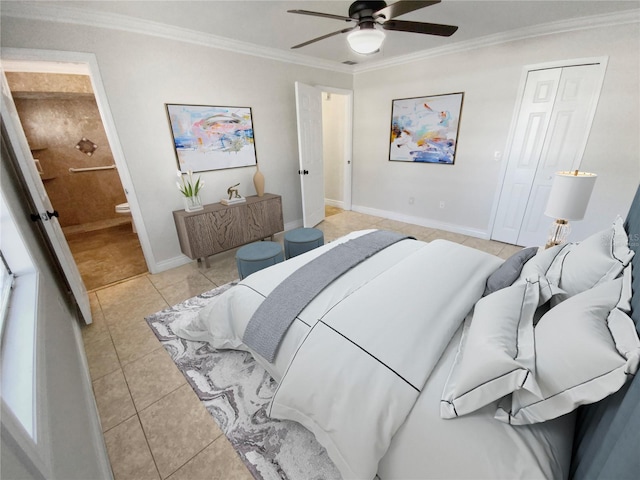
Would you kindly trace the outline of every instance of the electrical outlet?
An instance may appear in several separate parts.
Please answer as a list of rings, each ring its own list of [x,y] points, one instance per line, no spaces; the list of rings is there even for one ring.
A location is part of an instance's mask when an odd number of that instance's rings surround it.
[[[440,209],[444,209],[445,207],[445,201],[443,200],[442,199],[439,203],[439,207]]]
[[[411,196],[410,198],[409,196],[408,203],[411,205],[413,205],[415,201],[414,197]]]

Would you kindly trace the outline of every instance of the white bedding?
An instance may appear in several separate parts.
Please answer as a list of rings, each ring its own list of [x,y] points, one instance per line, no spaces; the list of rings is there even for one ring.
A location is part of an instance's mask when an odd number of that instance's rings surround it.
[[[439,240],[429,243],[406,239],[383,250],[337,279],[304,309],[288,331],[273,364],[253,354],[280,384],[271,406],[272,416],[297,420],[311,430],[323,445],[345,478],[371,479],[377,471],[381,479],[438,478],[566,478],[570,446],[571,417],[530,427],[514,427],[494,420],[495,404],[461,418],[443,421],[439,416],[441,392],[456,352],[461,323],[484,291],[486,279],[503,261],[496,257],[458,244]],[[277,283],[301,265],[332,247],[335,242],[254,274],[213,301],[191,320],[172,324],[173,331],[181,337],[209,342],[216,348],[251,350],[241,341],[246,326],[256,308]],[[362,235],[365,231],[352,233],[340,241]]]

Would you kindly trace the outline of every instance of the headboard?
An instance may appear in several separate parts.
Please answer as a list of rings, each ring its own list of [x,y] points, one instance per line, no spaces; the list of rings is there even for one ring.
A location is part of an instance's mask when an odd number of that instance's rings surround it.
[[[640,479],[640,374],[636,376],[615,394],[597,403],[579,408],[577,417],[570,476],[574,479]],[[629,246],[636,252],[632,261],[632,317],[636,325],[636,330],[640,331],[640,188],[639,186],[625,222],[625,228],[629,236]]]

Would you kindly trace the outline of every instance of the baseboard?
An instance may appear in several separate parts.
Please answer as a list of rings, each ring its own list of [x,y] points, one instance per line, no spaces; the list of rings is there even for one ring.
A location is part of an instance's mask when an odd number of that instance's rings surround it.
[[[326,205],[342,209],[344,209],[344,202],[339,200],[334,200],[325,198],[324,201],[325,205]]]
[[[489,240],[490,236],[489,232],[436,221],[420,217],[416,217],[400,214],[393,212],[355,205],[352,205],[352,210],[357,212],[403,222],[417,225],[461,234],[473,237]]]
[[[178,267],[184,265],[193,261],[188,257],[184,255],[179,255],[179,256],[156,263],[153,269],[155,271],[150,271],[150,273],[154,274],[158,273]]]
[[[287,222],[284,226],[284,230],[285,232],[293,229],[302,227],[303,226],[303,222],[302,218],[291,222]]]

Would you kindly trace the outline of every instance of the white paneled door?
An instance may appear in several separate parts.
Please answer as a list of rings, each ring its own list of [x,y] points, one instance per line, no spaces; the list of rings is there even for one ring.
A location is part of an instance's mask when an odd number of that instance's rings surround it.
[[[552,220],[544,214],[554,172],[579,168],[598,100],[603,78],[604,68],[603,63],[595,63],[530,71],[527,76],[519,112],[513,134],[511,147],[491,238],[503,242],[525,246],[544,245]]]
[[[295,87],[297,118],[299,157],[299,171],[301,182],[302,203],[303,211],[303,227],[313,227],[324,220],[324,181],[322,115],[322,91],[316,87],[296,82]]]
[[[90,325],[92,319],[89,299],[87,291],[60,225],[55,215],[57,215],[47,194],[35,164],[14,103],[4,72],[1,70],[2,94],[2,100],[1,117],[6,129],[15,154],[17,166],[20,170],[36,210],[33,214],[39,217],[38,221],[42,223],[44,232],[48,239],[66,279],[79,310],[85,322]]]

